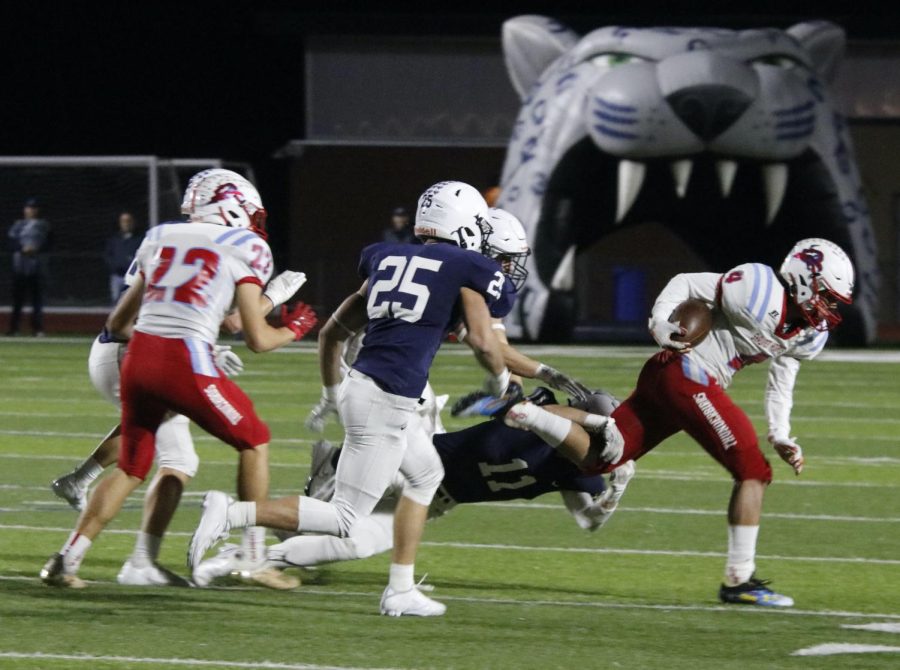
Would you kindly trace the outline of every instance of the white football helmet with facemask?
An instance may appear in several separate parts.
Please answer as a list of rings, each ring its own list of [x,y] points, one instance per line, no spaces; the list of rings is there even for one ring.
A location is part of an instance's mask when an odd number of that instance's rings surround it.
[[[474,187],[459,181],[444,181],[430,186],[419,198],[416,212],[414,234],[421,239],[433,238],[451,242],[464,249],[481,252],[483,238],[481,225],[487,214],[488,207],[483,197]]]
[[[512,282],[517,291],[521,289],[528,276],[526,261],[531,252],[528,244],[525,230],[518,218],[505,210],[498,208],[490,208],[487,219],[483,224],[484,239],[483,250],[484,255],[496,260],[501,264],[503,271]]]
[[[846,304],[851,303],[854,284],[854,268],[847,254],[837,244],[821,238],[808,238],[797,242],[788,254],[780,268],[779,273],[788,285],[791,296],[811,326],[819,331],[832,330],[841,322],[841,316],[837,310],[837,300]]]
[[[191,222],[211,223],[233,227],[250,229],[265,238],[266,211],[263,206],[261,198],[255,187],[244,177],[234,171],[218,168],[203,170],[191,177],[185,191],[181,209],[182,214],[188,215]]]

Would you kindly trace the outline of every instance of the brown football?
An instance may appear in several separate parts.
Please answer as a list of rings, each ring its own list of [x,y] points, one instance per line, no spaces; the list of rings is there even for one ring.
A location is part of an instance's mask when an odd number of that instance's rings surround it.
[[[689,299],[676,306],[669,318],[670,322],[679,324],[687,333],[683,336],[676,334],[672,336],[672,340],[688,342],[692,346],[699,344],[708,334],[712,326],[713,319],[712,312],[706,303],[698,299]]]

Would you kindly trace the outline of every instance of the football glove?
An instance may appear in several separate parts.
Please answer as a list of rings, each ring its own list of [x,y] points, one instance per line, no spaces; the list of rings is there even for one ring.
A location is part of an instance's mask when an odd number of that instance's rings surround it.
[[[273,303],[273,310],[292,297],[302,286],[306,281],[306,273],[287,270],[281,273],[270,281],[264,293],[264,295]]]
[[[804,466],[804,458],[802,448],[793,441],[797,438],[774,438],[770,436],[769,439],[779,456],[793,468],[796,475],[800,475]]]
[[[485,381],[483,389],[487,394],[496,398],[504,396],[507,392],[510,381],[511,373],[505,366],[502,371],[496,375],[488,375]]]
[[[328,387],[323,387],[321,397],[319,401],[310,412],[304,424],[306,428],[314,432],[321,433],[324,431],[329,415],[332,415],[339,420],[339,416],[337,408],[337,394],[339,385],[335,385]]]
[[[513,382],[508,385],[507,393],[500,398],[491,396],[482,391],[474,391],[456,401],[451,409],[451,415],[455,417],[485,416],[493,418],[505,414],[507,410],[523,399],[523,388],[517,383]]]
[[[678,334],[683,336],[686,332],[679,324],[670,322],[668,320],[651,318],[648,325],[651,335],[660,347],[677,351],[686,351],[690,349],[690,343],[672,340],[672,335]]]
[[[562,391],[575,398],[584,398],[590,395],[591,391],[581,383],[550,366],[540,363],[535,373],[535,378],[539,379],[555,389]]]
[[[622,458],[624,451],[624,438],[616,425],[615,418],[591,414],[585,420],[584,427],[586,431],[601,438],[600,440],[591,440],[590,450],[593,457],[592,468],[608,463],[616,463]]]
[[[317,316],[314,310],[307,304],[300,302],[295,305],[293,309],[289,309],[287,305],[282,305],[281,310],[281,319],[283,326],[288,328],[294,332],[294,341],[298,341],[304,337],[317,323]]]
[[[228,345],[213,345],[213,352],[215,365],[225,373],[229,377],[236,377],[243,371],[244,367],[242,360],[236,353],[232,352],[232,347]]]

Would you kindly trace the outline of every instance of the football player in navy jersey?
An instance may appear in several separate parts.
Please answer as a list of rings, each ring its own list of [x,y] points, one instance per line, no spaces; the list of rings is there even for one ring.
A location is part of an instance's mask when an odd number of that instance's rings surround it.
[[[524,228],[519,220],[512,214],[500,208],[491,208],[483,225],[484,237],[482,253],[499,262],[508,280],[501,298],[491,305],[492,327],[501,342],[505,363],[513,375],[513,381],[518,385],[521,381],[519,377],[539,380],[575,398],[586,398],[591,391],[581,383],[556,369],[524,355],[509,344],[502,319],[511,312],[519,290],[528,276],[526,261],[530,253]],[[454,406],[452,412],[454,416],[464,416],[490,414],[497,402],[484,392],[473,392],[460,399]],[[465,341],[466,332],[463,325],[457,332],[458,341]]]
[[[444,479],[429,509],[429,519],[440,517],[458,504],[529,499],[554,491],[560,492],[567,509],[582,529],[595,531],[606,523],[615,510],[634,472],[633,462],[629,460],[611,473],[611,487],[606,487],[602,476],[586,474],[537,435],[507,427],[499,420],[486,421],[459,431],[444,434],[439,415],[442,403],[432,395],[419,411],[417,419],[437,429],[432,439],[444,467]],[[398,474],[370,517],[358,519],[347,538],[319,535],[296,535],[268,548],[268,568],[307,567],[324,563],[365,558],[392,549],[392,515],[405,484],[402,474]],[[307,495],[324,500],[331,499],[335,486],[334,477],[341,449],[323,440],[314,445],[311,471],[306,488]],[[232,545],[200,565],[205,581],[240,571],[237,545]],[[577,408],[596,415],[609,415],[619,402],[606,392],[596,392],[574,403]],[[529,398],[540,405],[557,402],[549,390],[540,388]]]
[[[440,616],[447,608],[424,595],[414,586],[414,560],[431,501],[443,477],[443,468],[431,442],[413,417],[434,356],[450,329],[463,319],[475,357],[488,374],[486,391],[495,396],[503,396],[511,375],[505,366],[499,342],[492,332],[488,305],[501,297],[506,277],[496,262],[481,255],[481,222],[487,214],[487,205],[477,190],[467,184],[452,181],[435,184],[420,195],[414,232],[424,245],[379,243],[362,250],[359,271],[364,283],[332,315],[319,335],[320,367],[326,392],[337,405],[345,430],[344,453],[337,468],[335,494],[330,502],[297,496],[254,504],[232,503],[223,492],[208,493],[204,513],[192,540],[191,555],[200,555],[232,528],[256,525],[347,537],[355,521],[370,514],[399,469],[406,482],[394,518],[395,539],[389,582],[380,601],[383,615]],[[342,342],[365,326],[365,341],[349,373],[342,380],[340,368]]]

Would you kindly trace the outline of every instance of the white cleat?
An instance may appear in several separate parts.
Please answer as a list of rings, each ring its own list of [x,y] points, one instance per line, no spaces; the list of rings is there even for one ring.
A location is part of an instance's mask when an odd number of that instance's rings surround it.
[[[56,553],[49,558],[40,572],[39,575],[42,581],[47,585],[62,588],[82,589],[87,587],[87,584],[75,574],[65,573],[63,565],[63,557],[61,553]]]
[[[86,505],[87,497],[87,487],[82,487],[78,485],[76,476],[71,473],[62,476],[52,481],[50,486],[52,491],[56,496],[65,500],[71,507],[77,511],[82,511]]]
[[[404,592],[396,592],[388,585],[382,595],[380,606],[382,614],[395,617],[406,616],[418,616],[422,617],[441,616],[447,611],[445,605],[426,596],[416,587]]]
[[[137,586],[164,586],[191,587],[190,581],[155,563],[139,567],[134,565],[129,557],[117,575],[117,582],[122,585]]]
[[[188,551],[187,562],[188,567],[192,569],[199,565],[206,551],[217,542],[228,537],[229,529],[227,511],[229,506],[233,501],[226,493],[218,491],[209,491],[204,498],[202,515],[198,526],[191,539]]]
[[[194,584],[199,587],[206,587],[218,578],[227,576],[239,570],[239,557],[240,545],[229,544],[222,547],[216,556],[202,561],[193,570],[192,577]]]
[[[193,582],[200,587],[205,587],[212,583],[215,579],[228,576],[238,577],[246,581],[277,590],[290,590],[299,587],[301,583],[299,579],[293,576],[284,574],[282,570],[265,563],[251,562],[244,558],[242,547],[238,545],[230,544],[222,548],[217,556],[203,561],[193,572]]]

